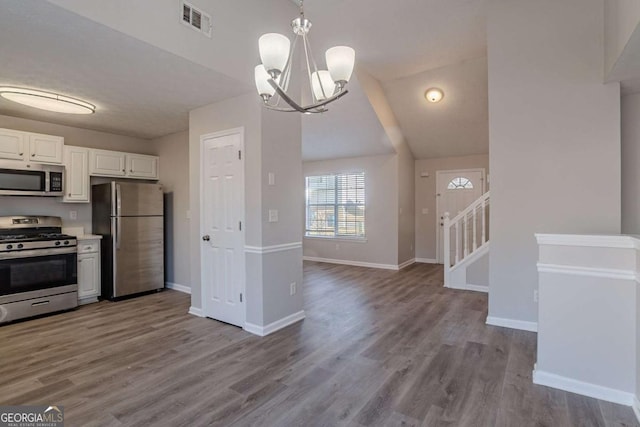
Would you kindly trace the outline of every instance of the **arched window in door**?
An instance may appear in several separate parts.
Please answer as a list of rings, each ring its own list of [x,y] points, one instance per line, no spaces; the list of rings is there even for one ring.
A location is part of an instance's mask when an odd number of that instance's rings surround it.
[[[474,188],[472,182],[468,179],[464,177],[457,177],[453,179],[448,183],[447,189],[451,190],[462,189],[472,189]]]

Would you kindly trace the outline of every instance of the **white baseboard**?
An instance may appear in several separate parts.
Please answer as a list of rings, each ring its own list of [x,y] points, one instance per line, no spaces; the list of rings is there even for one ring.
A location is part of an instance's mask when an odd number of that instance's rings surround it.
[[[438,262],[436,259],[426,258],[415,258],[415,262],[418,263],[434,264],[438,264]]]
[[[634,398],[633,410],[638,421],[639,424],[640,422],[640,399],[638,395],[637,394]]]
[[[171,282],[166,282],[165,284],[166,288],[189,294],[191,294],[191,288],[188,286],[183,285]]]
[[[610,402],[628,406],[632,406],[637,397],[632,393],[626,392],[590,383],[584,382],[570,378],[534,369],[533,374],[533,382],[536,384],[550,387],[594,398]]]
[[[487,325],[497,326],[533,332],[537,332],[537,322],[524,321],[520,320],[511,319],[488,316],[486,320]]]
[[[308,261],[320,262],[333,264],[354,266],[363,267],[384,269],[391,270],[399,270],[399,265],[383,264],[373,263],[356,261],[332,259],[316,257],[303,256],[303,260]]]
[[[416,261],[415,258],[406,261],[398,265],[398,270],[400,270],[413,264],[417,262]]]
[[[275,332],[292,324],[302,320],[305,318],[305,312],[302,310],[265,326],[261,326],[245,322],[244,330],[253,334],[260,336],[265,336]]]
[[[487,293],[489,292],[489,288],[487,286],[470,284],[452,284],[449,286],[447,286],[447,288],[459,290],[466,290]]]
[[[199,317],[205,317],[203,312],[201,308],[198,308],[191,306],[188,312],[190,314]]]

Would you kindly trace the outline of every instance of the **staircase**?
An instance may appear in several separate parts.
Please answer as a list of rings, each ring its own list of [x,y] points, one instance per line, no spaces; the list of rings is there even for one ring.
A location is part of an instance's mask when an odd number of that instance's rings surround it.
[[[483,284],[472,283],[477,280],[474,276],[482,277],[485,269],[488,276],[488,259],[482,256],[489,254],[489,226],[490,192],[486,192],[465,209],[452,218],[448,212],[444,215],[443,231],[444,253],[444,286],[450,288],[472,290],[484,292],[488,292],[488,277]],[[475,271],[468,270],[476,263]]]

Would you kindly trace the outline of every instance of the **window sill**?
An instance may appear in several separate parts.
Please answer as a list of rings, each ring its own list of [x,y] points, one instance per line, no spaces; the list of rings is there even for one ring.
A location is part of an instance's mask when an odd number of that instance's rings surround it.
[[[357,237],[329,236],[313,236],[305,235],[304,237],[305,239],[322,240],[326,240],[346,242],[353,243],[367,243],[367,238],[365,237],[359,238],[361,237]]]

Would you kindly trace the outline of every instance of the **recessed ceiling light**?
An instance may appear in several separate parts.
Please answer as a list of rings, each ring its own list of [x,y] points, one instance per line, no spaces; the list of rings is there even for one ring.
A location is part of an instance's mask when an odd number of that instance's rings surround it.
[[[32,107],[55,112],[74,114],[91,114],[95,112],[96,108],[95,106],[87,102],[66,96],[48,92],[30,89],[13,87],[0,87],[0,96],[14,102]]]
[[[433,103],[435,103],[439,102],[443,99],[444,95],[443,91],[441,89],[435,88],[429,88],[425,93],[425,98],[429,101]]]

